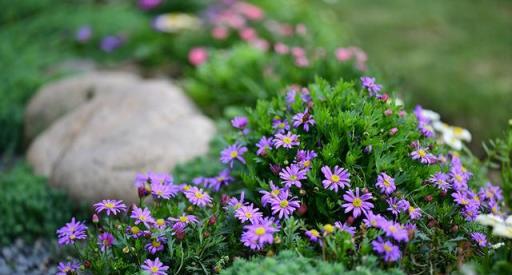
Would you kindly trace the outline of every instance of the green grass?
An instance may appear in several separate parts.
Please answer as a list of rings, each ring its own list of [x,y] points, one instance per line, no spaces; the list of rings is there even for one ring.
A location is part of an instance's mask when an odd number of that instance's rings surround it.
[[[378,71],[382,72],[382,79],[395,79],[401,93],[410,103],[421,104],[428,108],[439,111],[449,123],[464,126],[470,129],[474,136],[473,148],[481,151],[480,142],[498,135],[512,116],[512,1],[498,0],[477,1],[459,0],[442,1],[402,0],[375,1],[367,0],[332,0],[324,2],[324,7],[331,9],[331,13],[336,14],[340,24],[346,27],[353,42],[367,51],[369,56],[369,62]]]

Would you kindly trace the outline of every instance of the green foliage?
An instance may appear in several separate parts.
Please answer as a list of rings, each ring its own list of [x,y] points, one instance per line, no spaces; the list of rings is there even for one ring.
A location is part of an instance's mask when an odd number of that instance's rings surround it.
[[[501,185],[503,189],[506,202],[507,205],[512,205],[512,125],[510,125],[509,128],[503,138],[501,138],[489,141],[488,144],[484,144],[484,147],[487,154],[487,164],[491,169],[499,171],[501,178]]]
[[[382,274],[397,275],[404,274],[400,271],[395,269],[386,271],[380,269],[373,265],[359,266],[352,270],[347,270],[341,263],[331,263],[316,259],[303,257],[294,252],[289,250],[281,251],[276,257],[259,257],[248,260],[240,259],[235,260],[233,265],[220,273],[221,275],[242,274],[252,275],[263,274],[273,274],[278,275],[283,274],[317,274],[321,275],[334,274],[361,275]]]
[[[64,192],[48,187],[44,178],[38,177],[33,175],[31,170],[24,164],[18,164],[8,171],[3,171],[0,176],[0,211],[2,214],[0,221],[0,245],[4,245],[9,243],[16,238],[23,238],[29,241],[33,240],[38,237],[53,237],[57,228],[61,226],[72,215],[80,212],[67,197]]]

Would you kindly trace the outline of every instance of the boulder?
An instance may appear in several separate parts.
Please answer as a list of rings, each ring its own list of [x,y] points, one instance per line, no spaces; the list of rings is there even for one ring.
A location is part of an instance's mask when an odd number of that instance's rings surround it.
[[[72,101],[64,98],[75,91],[70,90],[61,98],[53,99],[68,102],[66,106],[75,105],[75,109],[66,107],[66,115],[54,120],[53,124],[34,140],[28,151],[27,158],[37,173],[49,177],[51,185],[63,188],[73,197],[86,202],[93,202],[101,199],[112,198],[134,201],[138,198],[133,183],[136,172],[155,171],[166,172],[171,170],[176,164],[190,160],[207,152],[209,142],[215,132],[214,123],[200,113],[179,88],[164,80],[153,80],[149,81],[126,78],[127,81],[121,81],[117,85],[96,86],[95,93],[102,96],[95,96],[79,104],[75,94]],[[83,93],[82,89],[75,93]],[[49,105],[58,104],[53,102]]]

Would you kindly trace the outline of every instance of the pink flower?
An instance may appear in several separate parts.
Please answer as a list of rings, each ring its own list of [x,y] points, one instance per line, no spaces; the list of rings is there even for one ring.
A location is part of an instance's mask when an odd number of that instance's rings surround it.
[[[218,40],[222,40],[226,38],[227,38],[228,34],[229,34],[227,29],[224,27],[216,27],[212,29],[211,33],[212,37]]]
[[[279,54],[283,55],[289,53],[289,47],[286,45],[280,42],[279,42],[274,45],[274,51]]]
[[[249,27],[246,27],[239,31],[240,38],[246,41],[250,41],[255,39],[257,38],[257,34],[256,34],[255,30]]]
[[[305,50],[303,48],[299,47],[292,47],[291,52],[293,56],[297,58],[304,57],[305,57]]]
[[[242,2],[238,2],[235,6],[235,9],[240,13],[250,20],[261,20],[264,16],[263,10],[254,5],[247,3]]]
[[[341,62],[345,62],[352,58],[352,51],[349,50],[351,49],[343,48],[337,48],[335,54],[337,59]]]
[[[202,64],[207,61],[208,57],[208,53],[206,49],[201,47],[196,47],[198,48],[194,48],[189,51],[188,58],[190,63],[195,66],[198,66]]]

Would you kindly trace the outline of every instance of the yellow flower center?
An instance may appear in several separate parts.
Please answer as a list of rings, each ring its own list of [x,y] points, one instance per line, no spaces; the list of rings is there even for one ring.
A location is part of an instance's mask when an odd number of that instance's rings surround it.
[[[469,203],[466,199],[462,198],[460,201],[461,205],[467,205]]]
[[[464,129],[459,127],[454,127],[453,130],[454,134],[459,135],[461,135],[464,131]]]
[[[415,208],[411,206],[408,208],[409,213],[413,213],[415,210]]]
[[[163,219],[157,219],[156,222],[157,225],[161,226],[165,225],[165,220]]]
[[[391,184],[389,180],[388,179],[384,179],[383,183],[385,187],[390,187]]]
[[[265,228],[263,227],[258,227],[257,229],[256,227],[255,233],[256,235],[261,236],[265,234],[266,232]]]
[[[331,177],[331,181],[336,183],[339,182],[340,178],[338,175],[332,175]]]
[[[157,266],[153,266],[150,268],[151,272],[156,273],[160,270],[159,269]]]
[[[152,246],[157,248],[160,247],[161,243],[155,240],[152,242]]]
[[[311,161],[309,160],[307,160],[303,162],[303,166],[305,167],[309,167],[311,165]]]
[[[274,189],[276,190],[272,190],[271,194],[274,196],[278,196],[280,194],[280,190],[278,189]]]
[[[363,202],[360,198],[355,198],[352,203],[354,207],[361,207]]]
[[[233,151],[230,153],[230,157],[232,158],[236,158],[238,156],[238,152],[237,151]]]
[[[162,196],[163,194],[164,193],[160,190],[156,192],[157,195]]]
[[[185,185],[183,188],[184,191],[188,191],[191,187],[190,185]]]
[[[314,237],[319,237],[320,235],[318,231],[314,229],[313,229],[309,231],[311,235],[316,236]]]
[[[456,175],[455,178],[457,182],[462,182],[463,179],[462,176],[458,175]]]
[[[390,232],[391,231],[393,233],[395,233],[397,229],[394,225],[390,225],[388,228]]]
[[[392,249],[389,245],[385,244],[384,243],[383,247],[386,252],[390,252]]]
[[[64,273],[67,273],[72,271],[70,267],[65,267],[63,270]]]
[[[249,219],[252,218],[253,215],[251,214],[253,213],[247,212],[245,213],[245,217]]]
[[[109,202],[105,203],[104,205],[106,208],[113,209],[115,206],[113,203]]]
[[[297,176],[295,175],[291,175],[290,178],[290,180],[294,180],[293,181],[297,180]]]
[[[287,144],[291,144],[292,140],[290,137],[285,137],[282,139],[283,143]]]
[[[423,158],[427,155],[426,154],[425,150],[421,149],[418,151],[419,156],[422,158]]]
[[[334,228],[335,229],[333,225],[329,224],[325,224],[323,228],[326,233],[330,233],[334,232]]]
[[[140,231],[140,229],[136,226],[132,226],[130,230],[132,234],[138,234]]]
[[[68,237],[72,240],[74,240],[76,238],[75,234],[72,234]]]
[[[195,197],[198,199],[202,199],[204,196],[204,194],[198,191],[196,192],[195,193]]]
[[[289,204],[288,200],[281,200],[279,204],[281,208],[286,208]]]
[[[242,205],[241,203],[236,203],[234,207],[235,210],[239,209]]]
[[[187,216],[183,216],[179,217],[179,220],[184,223],[188,222],[188,220],[189,220]]]
[[[139,217],[139,220],[144,221],[146,221],[146,217],[143,215],[139,215],[138,219]]]
[[[285,127],[285,123],[281,122],[282,123],[279,123],[278,127],[282,129],[286,128]]]

